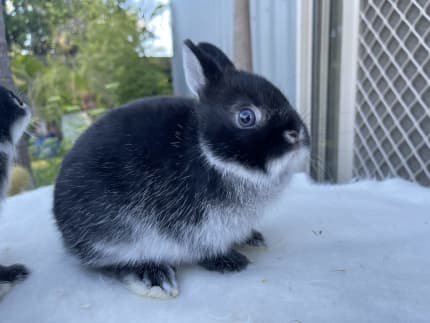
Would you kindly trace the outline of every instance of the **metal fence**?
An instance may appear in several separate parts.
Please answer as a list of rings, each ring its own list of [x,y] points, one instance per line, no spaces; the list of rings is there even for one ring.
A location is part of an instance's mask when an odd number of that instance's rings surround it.
[[[384,178],[394,176],[400,176],[430,187],[430,1],[426,0],[362,0],[360,7],[360,25],[356,105],[354,159],[354,176],[361,177]]]

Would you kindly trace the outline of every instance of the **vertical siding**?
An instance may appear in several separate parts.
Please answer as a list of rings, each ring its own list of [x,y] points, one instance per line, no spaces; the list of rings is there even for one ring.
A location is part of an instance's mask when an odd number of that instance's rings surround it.
[[[251,0],[250,8],[253,58],[254,71],[264,76],[278,86],[287,96],[294,107],[296,100],[296,28],[297,5],[296,0]],[[233,0],[171,0],[174,49],[173,71],[175,94],[188,94],[183,74],[182,65],[181,48],[183,39],[190,38],[196,41],[209,41],[221,47],[229,56],[233,58]]]
[[[189,95],[190,93],[186,85],[182,65],[182,46],[183,40],[189,38],[196,42],[205,41],[210,42],[220,47],[228,56],[233,57],[233,1],[229,0],[171,0],[173,43],[173,47],[174,55],[172,60],[173,80],[175,93],[179,95]]]
[[[273,0],[267,1],[251,0],[251,19],[254,71],[266,77],[280,88],[287,96],[292,104],[295,105],[296,99],[296,27],[297,5],[296,0]]]

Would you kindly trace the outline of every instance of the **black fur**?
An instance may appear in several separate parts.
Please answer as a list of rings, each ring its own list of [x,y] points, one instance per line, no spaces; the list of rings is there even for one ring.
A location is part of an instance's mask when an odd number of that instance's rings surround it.
[[[105,272],[108,274],[112,274],[116,275],[120,279],[122,279],[128,275],[133,274],[142,280],[145,280],[148,288],[155,286],[162,286],[164,282],[173,285],[175,282],[175,278],[176,268],[172,266],[163,264],[149,263],[144,263],[136,265],[111,266],[100,268],[100,270]]]
[[[9,161],[10,157],[4,152],[1,152],[0,150],[0,195],[4,190],[3,194],[5,193],[6,187],[6,183],[8,179],[9,165]]]
[[[4,266],[0,265],[0,284],[3,283],[12,283],[23,280],[27,277],[29,273],[28,269],[24,266],[19,264],[15,264],[15,265],[8,266]]]
[[[11,127],[21,118],[25,117],[26,111],[20,107],[16,105],[13,99],[17,100],[21,104],[23,103],[19,97],[9,90],[4,87],[0,86],[0,143],[8,142],[12,142],[11,131]]]
[[[13,138],[13,127],[22,122],[29,112],[24,106],[23,102],[15,94],[4,87],[0,86],[0,203],[1,200],[7,192],[7,188],[9,171],[10,166],[13,160],[12,149],[15,142],[13,142],[20,138]],[[8,266],[4,266],[0,265],[0,283],[12,283],[24,279],[29,273],[28,269],[24,266],[19,264]],[[16,133],[15,136],[20,135]]]
[[[299,131],[303,126],[303,122],[282,93],[267,80],[259,76],[231,68],[229,64],[225,62],[227,58],[223,58],[223,53],[217,53],[213,45],[203,47],[204,51],[200,51],[198,46],[190,45],[193,52],[202,60],[212,62],[203,66],[203,70],[208,81],[205,87],[199,92],[201,107],[196,110],[199,118],[200,129],[204,139],[217,143],[214,147],[216,154],[227,160],[234,159],[247,166],[265,171],[268,161],[282,155],[287,151],[295,148],[283,139],[282,133],[288,130]],[[230,117],[241,108],[252,105],[262,108],[267,114],[266,127],[239,132]],[[304,144],[309,145],[309,136],[307,132]]]
[[[245,242],[245,244],[252,246],[257,246],[255,247],[262,246],[266,246],[266,243],[263,235],[259,231],[253,230],[252,231],[251,235]]]
[[[144,208],[164,211],[152,214],[159,229],[167,234],[175,231],[175,239],[182,239],[180,227],[184,225],[194,226],[199,224],[203,215],[203,210],[199,207],[180,213],[175,212],[185,205],[194,205],[197,199],[202,199],[204,194],[209,200],[222,200],[227,193],[215,171],[208,169],[197,148],[197,130],[189,125],[196,123],[195,116],[191,107],[196,104],[192,99],[167,98],[149,98],[136,101],[113,111],[97,122],[78,140],[63,162],[55,189],[54,213],[66,243],[86,261],[94,255],[87,255],[86,242],[113,240],[119,238],[128,239],[133,228],[122,227],[122,223],[113,223],[104,219],[114,220],[121,207],[133,205],[134,193],[156,191],[162,178],[168,178],[171,186],[164,194],[147,202]],[[78,220],[86,213],[91,221],[89,228]],[[101,211],[104,201],[97,202],[101,197],[110,205],[109,209]],[[177,199],[179,188],[182,198]],[[149,182],[150,177],[159,180]],[[201,191],[202,187],[208,188],[205,192]],[[82,240],[79,244],[75,243],[77,239]],[[78,238],[87,236],[86,240]]]
[[[199,43],[197,47],[207,55],[211,57],[219,66],[220,68],[225,69],[234,69],[234,65],[233,64],[230,60],[222,51],[212,44],[203,42],[204,43]]]
[[[223,273],[227,272],[242,271],[247,267],[250,262],[248,258],[242,254],[232,249],[228,254],[222,255],[216,257],[208,258],[203,260],[198,264],[206,269],[211,271],[215,271]]]
[[[132,237],[140,225],[144,228],[147,223],[169,241],[195,255],[195,262],[201,261],[205,267],[220,271],[241,270],[248,264],[247,258],[230,249],[237,241],[231,241],[228,250],[215,249],[211,243],[191,234],[199,230],[212,214],[207,211],[213,206],[223,211],[217,215],[222,223],[228,223],[230,217],[237,216],[229,210],[248,209],[252,204],[265,202],[262,195],[271,194],[250,183],[239,181],[247,189],[243,192],[237,189],[237,182],[226,177],[208,162],[199,143],[203,141],[211,146],[215,155],[226,162],[231,161],[241,164],[244,168],[258,171],[263,175],[267,173],[268,162],[309,144],[307,132],[304,140],[296,145],[289,145],[282,134],[288,130],[306,130],[298,115],[278,89],[261,77],[236,70],[229,60],[219,49],[209,44],[194,45],[191,41],[185,41],[186,46],[191,49],[201,65],[206,81],[204,88],[199,90],[199,100],[175,97],[154,97],[136,100],[110,112],[93,124],[77,141],[64,160],[57,181],[54,194],[54,214],[66,246],[88,266],[143,266],[149,261],[126,260],[122,263],[106,257],[94,246],[131,244],[137,239]],[[238,129],[235,122],[235,115],[240,108],[249,105],[257,107],[263,111],[265,119],[258,127],[251,129]],[[153,263],[177,264],[178,260],[152,259]],[[141,237],[145,237],[145,232],[141,232]],[[157,250],[147,250],[152,254]]]

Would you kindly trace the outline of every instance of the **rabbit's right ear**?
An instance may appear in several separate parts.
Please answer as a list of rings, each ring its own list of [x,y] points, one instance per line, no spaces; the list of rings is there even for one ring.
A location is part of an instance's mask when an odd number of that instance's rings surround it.
[[[196,46],[191,40],[188,39],[184,41],[183,50],[183,63],[186,81],[190,89],[194,95],[198,96],[200,91],[207,85],[216,83],[222,76],[223,70],[221,66],[209,55]]]

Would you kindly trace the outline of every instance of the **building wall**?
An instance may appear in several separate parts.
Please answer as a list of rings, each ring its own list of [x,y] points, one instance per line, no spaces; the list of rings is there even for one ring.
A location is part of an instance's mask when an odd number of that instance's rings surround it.
[[[296,20],[297,0],[277,0],[267,1],[251,0],[250,12],[254,71],[264,76],[278,86],[287,96],[294,106],[296,102]],[[230,0],[171,0],[173,40],[174,46],[173,68],[174,88],[176,94],[185,95],[189,94],[183,74],[181,49],[183,40],[189,38],[195,41],[210,41],[225,51],[229,57],[233,57],[233,8],[234,2]]]
[[[233,57],[233,1],[229,0],[171,0],[172,27],[173,41],[173,56],[172,61],[173,81],[175,94],[182,95],[190,95],[190,92],[186,84],[182,64],[182,44],[185,39],[190,38],[193,42],[207,41],[219,46],[228,56]]]
[[[291,103],[295,106],[296,104],[296,29],[297,5],[295,0],[277,0],[267,1],[251,0],[251,24],[254,71],[266,77],[281,89],[287,96]]]

